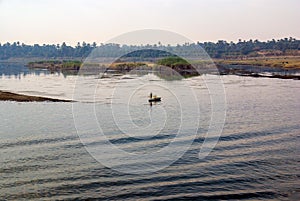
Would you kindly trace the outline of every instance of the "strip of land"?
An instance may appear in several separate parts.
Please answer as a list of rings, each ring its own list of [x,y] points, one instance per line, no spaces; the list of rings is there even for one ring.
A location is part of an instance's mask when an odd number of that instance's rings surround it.
[[[79,69],[82,64],[82,62],[77,60],[43,60],[45,61],[40,61],[30,62],[26,65],[30,68],[43,68],[51,70],[79,70]]]
[[[53,102],[74,102],[71,100],[64,100],[51,98],[43,97],[34,96],[19,94],[14,93],[10,92],[2,91],[0,89],[0,101],[9,101],[26,102],[46,102],[44,101]]]
[[[280,56],[274,57],[252,57],[232,59],[216,59],[212,60],[217,64],[234,65],[242,65],[263,66],[268,67],[287,68],[300,69],[300,56]],[[77,60],[61,60],[63,61],[55,60],[49,61],[40,61],[30,62],[26,65],[30,68],[42,68],[52,70],[79,70],[82,65],[82,62]],[[182,68],[188,65],[187,61],[177,57],[168,57],[157,61],[156,63],[160,65],[173,66],[177,66]],[[143,65],[148,65],[149,62],[117,62],[109,66],[113,69],[123,69],[132,68]]]
[[[300,67],[300,57],[298,56],[282,56],[280,57],[256,57],[252,58],[236,59],[217,60],[213,60],[218,64],[237,65],[244,65],[261,66],[274,67],[287,69],[291,69],[291,68],[295,69],[299,69]]]
[[[300,79],[299,73],[300,71],[300,56],[271,56],[269,57],[249,57],[225,59],[215,59],[214,61],[221,75],[227,75],[229,74],[234,75],[258,77],[262,77],[286,79]],[[104,64],[100,65],[96,63],[85,64],[85,68],[84,73],[106,72],[110,70],[115,72],[122,73],[129,72],[142,66],[144,70],[149,70],[163,72],[162,75],[168,75],[168,71],[162,66],[166,66],[173,70],[178,72],[181,76],[186,77],[196,76],[200,74],[194,67],[198,65],[202,72],[200,73],[211,73],[211,65],[211,61],[200,60],[198,61],[188,61],[176,56],[169,56],[171,57],[160,58],[152,61],[147,61],[148,58],[138,58],[143,60],[138,62],[130,57],[120,59],[112,64]],[[77,74],[83,64],[81,61],[73,60],[61,60],[63,61],[54,60],[52,61],[37,61],[28,63],[28,68],[44,68],[52,71],[57,70],[67,74],[68,73]],[[169,75],[174,78],[173,74]]]

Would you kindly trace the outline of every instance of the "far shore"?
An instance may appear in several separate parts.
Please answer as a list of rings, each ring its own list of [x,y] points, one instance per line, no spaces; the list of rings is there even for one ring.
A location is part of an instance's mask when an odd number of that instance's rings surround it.
[[[255,57],[251,58],[251,57],[246,58],[232,59],[216,59],[213,61],[217,64],[234,65],[250,65],[254,66],[271,67],[287,69],[299,69],[300,67],[300,56],[273,56],[271,57]]]
[[[141,66],[146,70],[163,72],[164,75],[172,72],[162,67],[166,66],[177,72],[184,77],[190,77],[199,75],[199,73],[194,67],[198,65],[201,69],[203,74],[207,73],[211,73],[211,66],[218,68],[220,75],[236,75],[240,76],[263,77],[269,78],[290,79],[300,80],[300,56],[287,56],[278,56],[242,57],[237,58],[237,57],[222,59],[213,59],[215,65],[211,65],[211,60],[203,60],[187,61],[181,58],[175,56],[166,57],[154,60],[146,60],[149,58],[137,58],[125,57],[118,60],[111,64],[109,63],[101,63],[101,65],[95,61],[95,63],[88,63],[84,64],[82,60],[75,60],[71,58],[56,58],[53,60],[47,60],[46,58],[39,60],[36,58],[27,63],[26,66],[31,69],[46,69],[52,72],[60,72],[66,75],[77,75],[83,64],[86,68],[82,73],[91,74],[96,72],[107,73],[111,72],[118,73],[127,73]],[[44,100],[47,101],[54,101],[52,100]]]
[[[271,67],[287,69],[300,69],[300,56],[270,56],[250,57],[244,56],[244,57],[220,59],[212,58],[213,62],[217,65],[249,65],[267,67]],[[82,63],[82,58],[37,58],[33,57],[31,58],[13,58],[5,60],[0,60],[3,63],[18,62],[27,64],[28,67],[33,68],[41,68],[61,70],[61,69],[68,70],[68,69],[77,70],[79,69]],[[57,62],[59,63],[52,64],[50,62]],[[68,62],[62,62],[64,61],[70,61]]]
[[[266,67],[270,67],[286,69],[300,69],[300,56],[271,56],[267,57],[246,57],[226,59],[213,59],[213,62],[217,65],[249,65]],[[49,60],[42,59],[38,60],[27,62],[27,66],[30,68],[42,68],[52,70],[79,70],[79,69],[83,63],[79,60],[71,59],[67,60],[59,59]],[[148,65],[150,68],[149,62],[145,61],[133,62],[130,61],[126,62],[116,62],[109,67],[115,69],[127,67],[134,67],[140,64]],[[197,64],[195,61],[191,63]],[[199,61],[199,63],[203,63],[203,61]]]
[[[0,89],[0,101],[8,101],[25,102],[60,102],[74,102],[71,100],[66,100],[43,97],[18,94],[10,92],[2,91]]]

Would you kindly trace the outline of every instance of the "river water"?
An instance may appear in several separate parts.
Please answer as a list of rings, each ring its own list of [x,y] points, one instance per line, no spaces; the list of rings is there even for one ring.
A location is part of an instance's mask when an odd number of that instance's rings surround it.
[[[206,75],[175,81],[165,81],[151,74],[143,76],[129,75],[121,75],[110,78],[100,79],[96,76],[88,76],[84,78],[87,87],[79,86],[77,76],[43,71],[30,71],[20,64],[1,64],[0,89],[25,94],[67,99],[74,99],[79,102],[72,103],[30,102],[31,103],[0,102],[0,200],[61,200],[84,199],[119,200],[170,200],[174,199],[225,200],[300,200],[299,178],[300,106],[299,97],[300,82],[295,80],[243,77],[228,75],[219,77],[224,84],[226,107],[226,115],[224,127],[216,145],[207,157],[199,159],[198,154],[209,124],[212,103],[209,95],[214,92],[208,89],[202,79],[213,80],[215,75]],[[113,145],[127,152],[139,156],[145,153],[157,153],[175,139],[178,130],[192,138],[190,146],[187,139],[178,139],[178,147],[189,145],[182,156],[160,169],[155,169],[155,165],[164,164],[159,157],[153,159],[153,172],[128,173],[123,167],[127,165],[131,168],[144,168],[144,159],[137,156],[134,167],[129,162],[120,168],[113,159],[118,159],[114,152],[108,153],[96,152],[102,157],[98,158],[92,150],[101,140],[98,135],[99,127],[88,127],[93,115],[97,117],[98,125]],[[186,84],[192,89],[199,104],[199,111],[195,110],[189,97],[178,102],[173,93],[180,92],[182,84]],[[150,106],[147,101],[147,95],[150,90],[162,96],[162,102]],[[78,88],[87,92],[97,80],[97,88],[93,99],[88,95],[74,96]],[[135,132],[128,123],[128,116],[139,129],[149,126],[150,132]],[[126,94],[126,89],[133,89],[129,102],[122,99]],[[192,132],[193,122],[197,122],[195,136],[188,135]],[[188,121],[187,126],[180,127],[180,122]],[[81,115],[93,108],[93,114]],[[181,120],[181,112],[190,114]],[[84,136],[97,135],[85,141]],[[141,87],[141,82],[150,84]],[[89,146],[87,142],[97,142]]]

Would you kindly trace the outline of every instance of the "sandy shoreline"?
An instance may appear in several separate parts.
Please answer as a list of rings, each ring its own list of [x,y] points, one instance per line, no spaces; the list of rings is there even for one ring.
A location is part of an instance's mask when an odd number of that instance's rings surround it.
[[[74,102],[71,100],[64,100],[51,98],[43,97],[34,96],[19,94],[14,93],[10,92],[2,91],[0,89],[0,101],[9,101],[26,102],[46,102],[44,101],[53,102]]]

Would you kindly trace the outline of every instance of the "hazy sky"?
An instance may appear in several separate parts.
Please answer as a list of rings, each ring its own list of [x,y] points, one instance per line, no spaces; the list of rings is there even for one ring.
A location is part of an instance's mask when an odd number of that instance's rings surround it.
[[[64,41],[70,44],[74,45],[79,41],[91,42],[96,41],[97,43],[104,42],[120,34],[131,31],[142,29],[162,29],[176,32],[185,36],[194,41],[215,41],[221,39],[229,41],[237,41],[239,38],[244,39],[254,39],[265,40],[274,38],[293,37],[300,38],[300,29],[299,25],[300,13],[300,0],[68,0],[0,0],[0,43],[19,41],[29,44],[38,43],[60,43]]]

